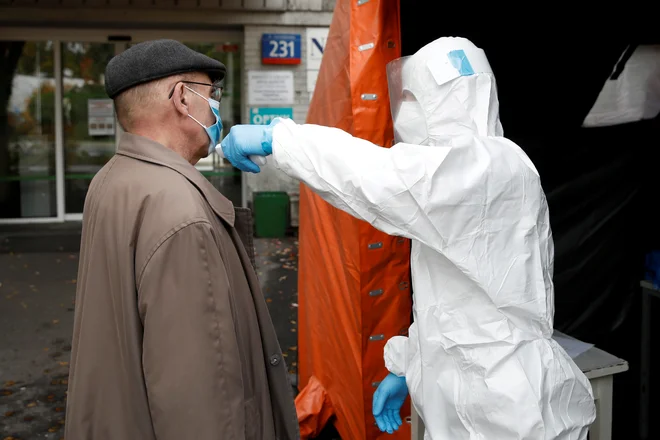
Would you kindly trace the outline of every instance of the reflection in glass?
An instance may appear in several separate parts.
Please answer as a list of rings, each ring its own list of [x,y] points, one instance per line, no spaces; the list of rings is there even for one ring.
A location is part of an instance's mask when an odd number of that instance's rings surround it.
[[[55,92],[53,42],[0,41],[0,134],[0,218],[20,218],[53,217],[57,216],[55,169]]]
[[[106,66],[115,53],[115,44],[68,42],[62,45],[63,60],[62,65],[63,87],[63,115],[65,166],[65,211],[70,214],[82,212],[88,188],[93,177],[115,153],[115,136],[116,130],[112,102],[107,96],[104,86],[104,74]]]

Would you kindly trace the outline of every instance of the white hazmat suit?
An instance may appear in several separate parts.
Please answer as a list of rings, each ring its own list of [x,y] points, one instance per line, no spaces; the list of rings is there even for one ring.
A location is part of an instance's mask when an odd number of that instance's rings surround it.
[[[384,357],[388,371],[405,377],[414,406],[426,425],[426,440],[585,439],[596,414],[592,391],[586,377],[553,338],[554,293],[552,280],[554,251],[546,200],[537,170],[522,149],[504,137],[499,119],[495,80],[484,52],[463,38],[442,38],[427,45],[412,56],[395,61],[387,67],[397,144],[387,150],[337,129],[282,121],[273,127],[273,164],[286,174],[304,182],[328,202],[388,234],[412,239],[411,263],[414,298],[414,322],[407,337],[395,336],[387,342]]]

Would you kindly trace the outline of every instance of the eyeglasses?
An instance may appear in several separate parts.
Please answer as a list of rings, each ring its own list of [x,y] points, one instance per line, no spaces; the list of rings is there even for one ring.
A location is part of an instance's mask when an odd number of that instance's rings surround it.
[[[210,97],[219,102],[222,100],[223,87],[218,85],[198,82],[190,81],[178,81],[173,87],[167,99],[171,99],[178,83],[191,84],[207,86],[212,88]]]

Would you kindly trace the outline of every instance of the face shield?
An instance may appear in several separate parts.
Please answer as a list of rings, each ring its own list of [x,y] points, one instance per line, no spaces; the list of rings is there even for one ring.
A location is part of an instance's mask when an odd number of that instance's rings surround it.
[[[393,60],[387,66],[387,73],[390,103],[394,126],[395,141],[420,145],[429,144],[430,133],[434,131],[444,131],[441,126],[448,121],[457,109],[447,107],[447,103],[455,103],[456,99],[447,99],[450,95],[464,100],[470,98],[456,95],[459,91],[448,83],[458,78],[470,76],[480,73],[493,73],[483,50],[479,49],[467,40],[462,39],[442,38],[426,46],[414,55]]]
[[[404,69],[412,67],[410,56],[394,60],[387,64],[387,71],[389,95],[391,110],[393,120],[395,143],[403,142],[413,144],[421,145],[427,140],[428,136],[426,124],[426,119],[421,104],[409,86],[404,85],[408,72]]]

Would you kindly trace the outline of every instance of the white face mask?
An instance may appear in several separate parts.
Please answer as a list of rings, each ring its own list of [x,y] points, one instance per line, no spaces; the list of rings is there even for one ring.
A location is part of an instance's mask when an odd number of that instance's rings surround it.
[[[414,101],[402,101],[394,123],[395,138],[396,142],[400,142],[419,145],[426,141],[428,137],[426,119],[418,102]]]

